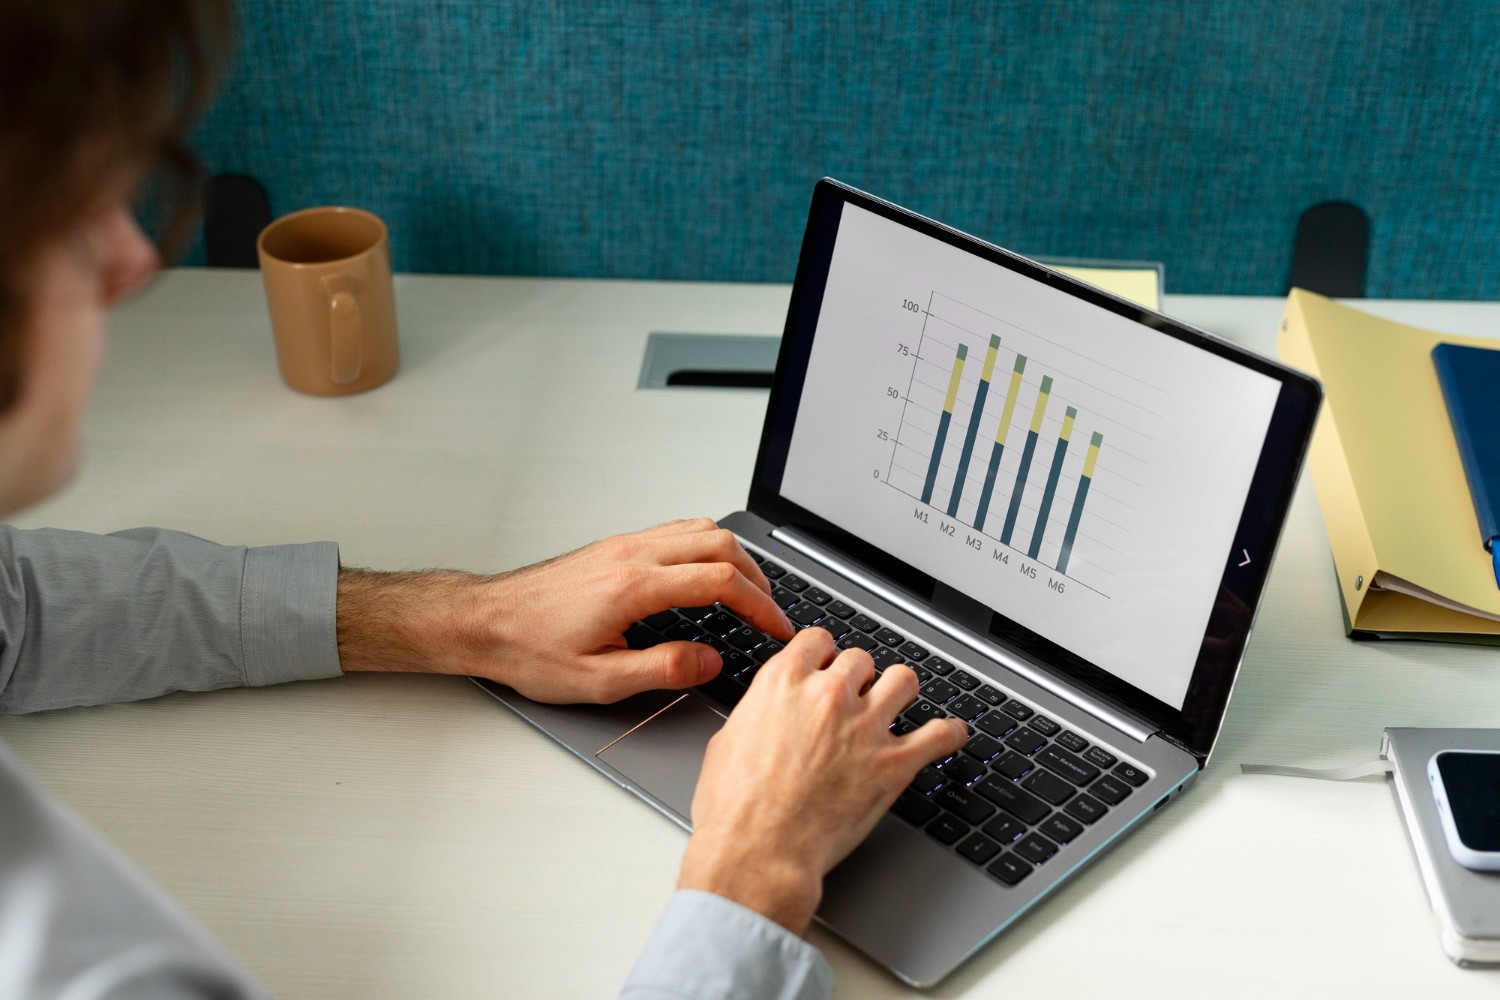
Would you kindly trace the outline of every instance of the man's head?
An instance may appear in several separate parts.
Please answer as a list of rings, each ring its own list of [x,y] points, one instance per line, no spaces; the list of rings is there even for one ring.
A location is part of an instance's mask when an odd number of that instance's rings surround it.
[[[156,268],[157,252],[135,223],[129,206],[148,178],[181,192],[163,224],[168,243],[185,237],[199,174],[185,140],[227,57],[233,15],[228,0],[6,0],[0,8],[0,515],[38,500],[64,483],[77,463],[79,419],[101,357],[103,328],[109,306],[145,282]]]

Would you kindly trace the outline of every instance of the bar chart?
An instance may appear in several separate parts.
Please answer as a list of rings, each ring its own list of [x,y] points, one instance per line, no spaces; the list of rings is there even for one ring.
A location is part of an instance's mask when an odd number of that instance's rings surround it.
[[[938,515],[943,524],[964,528],[967,537],[999,544],[995,558],[1023,557],[1108,597],[1112,553],[1117,554],[1128,529],[1128,492],[1140,461],[1112,446],[1116,438],[1140,435],[1128,425],[1142,422],[1137,406],[1124,422],[1114,410],[1131,410],[1134,406],[1114,399],[1095,366],[1057,349],[1045,356],[1046,342],[966,304],[934,292],[912,361],[903,410],[883,480]],[[1112,492],[1101,493],[1094,482],[1114,468]]]

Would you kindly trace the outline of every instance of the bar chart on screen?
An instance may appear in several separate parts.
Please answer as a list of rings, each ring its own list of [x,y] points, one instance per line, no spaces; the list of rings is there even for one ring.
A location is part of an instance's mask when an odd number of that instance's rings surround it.
[[[1055,590],[1061,577],[1108,599],[1111,581],[1123,571],[1133,519],[1150,473],[1150,456],[1160,415],[1151,407],[1166,389],[1082,354],[1070,346],[934,289],[925,303],[917,302],[923,321],[915,344],[896,344],[896,355],[909,368],[898,425],[885,433],[890,443],[889,461],[880,482],[913,500],[912,516],[989,553],[992,560],[1008,565],[1014,557],[1022,573],[1047,568]]]

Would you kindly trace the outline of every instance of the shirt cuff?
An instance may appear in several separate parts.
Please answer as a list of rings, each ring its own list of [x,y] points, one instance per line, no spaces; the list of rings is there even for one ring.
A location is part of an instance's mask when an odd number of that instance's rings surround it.
[[[340,676],[335,613],[339,559],[337,543],[321,542],[308,544],[255,547],[246,551],[241,596],[241,631],[244,667],[247,685],[256,686]]]
[[[620,995],[623,1000],[728,1000],[745,997],[770,998],[774,1000],[822,1000],[830,995],[834,980],[832,969],[814,946],[767,918],[723,897],[695,890],[680,890],[673,895]]]

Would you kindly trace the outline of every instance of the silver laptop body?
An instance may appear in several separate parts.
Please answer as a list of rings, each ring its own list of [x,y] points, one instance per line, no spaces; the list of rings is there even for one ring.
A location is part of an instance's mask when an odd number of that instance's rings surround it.
[[[1218,733],[1319,403],[1317,382],[1220,340],[826,178],[814,194],[748,506],[721,520],[774,576],[780,598],[844,633],[843,643],[866,642],[850,622],[879,622],[869,642],[887,658],[910,659],[925,682],[910,725],[932,713],[959,714],[994,739],[927,770],[858,849],[829,875],[818,921],[911,986],[930,987],[1189,784],[1206,762]],[[486,691],[685,829],[703,751],[745,685],[724,675],[697,691],[648,693],[609,707],[541,705],[491,681],[477,681]],[[636,629],[633,645],[693,635],[694,616],[674,612]]]

